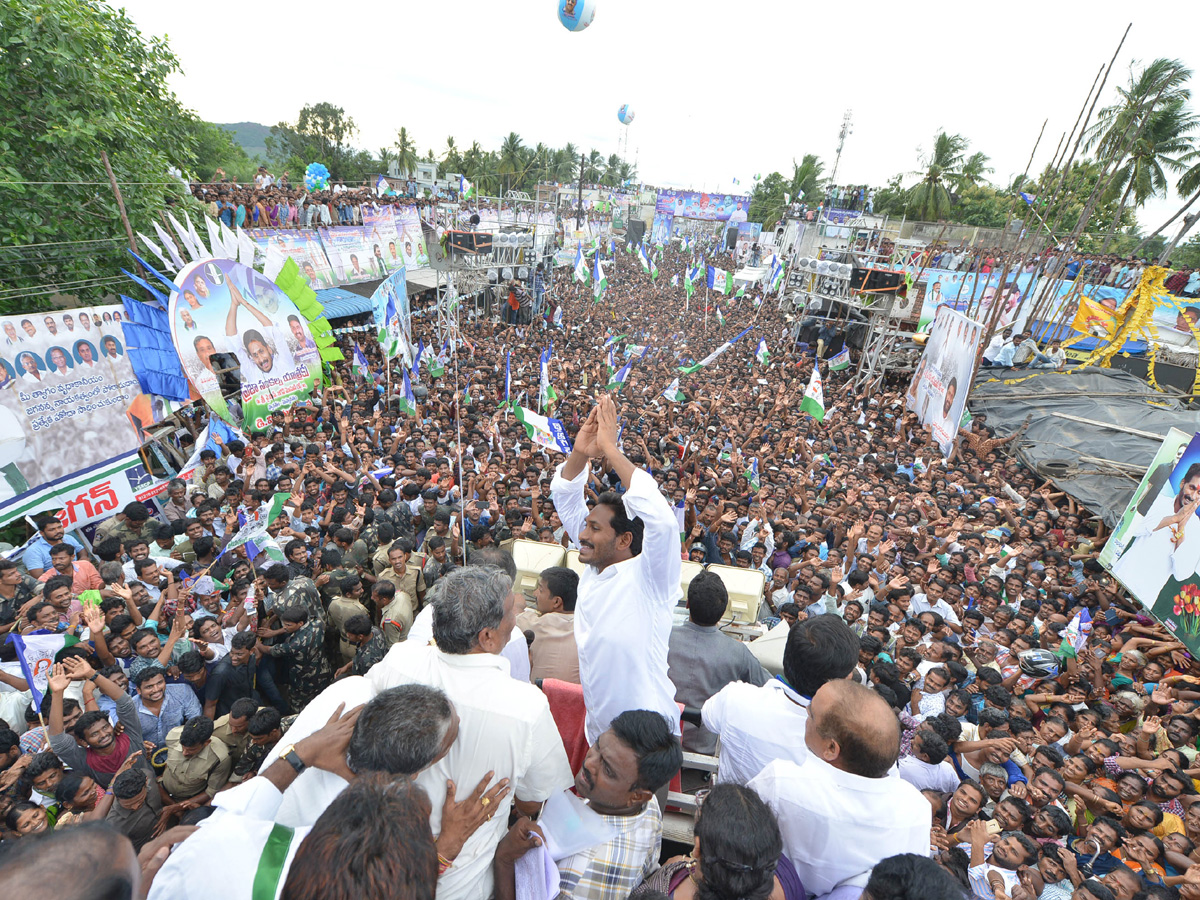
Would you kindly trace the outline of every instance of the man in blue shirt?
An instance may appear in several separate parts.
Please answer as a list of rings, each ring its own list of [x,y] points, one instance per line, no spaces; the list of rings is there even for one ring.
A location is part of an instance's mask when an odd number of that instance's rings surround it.
[[[186,684],[167,684],[165,671],[161,666],[153,665],[140,670],[133,678],[138,694],[136,708],[142,726],[143,740],[159,747],[164,745],[167,733],[172,729],[183,724],[192,717],[202,715],[202,709],[192,688]]]
[[[35,520],[39,533],[24,551],[23,558],[28,572],[33,578],[37,578],[51,566],[50,550],[55,544],[68,543],[74,547],[77,559],[84,547],[77,539],[70,535],[66,535],[63,525],[57,517],[48,512]]]

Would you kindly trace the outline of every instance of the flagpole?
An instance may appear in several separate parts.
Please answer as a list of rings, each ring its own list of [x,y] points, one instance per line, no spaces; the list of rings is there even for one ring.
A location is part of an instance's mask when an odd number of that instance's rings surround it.
[[[709,290],[707,284],[707,277],[706,280],[706,289],[705,308],[704,327],[704,333],[707,334],[707,327],[709,304]]]

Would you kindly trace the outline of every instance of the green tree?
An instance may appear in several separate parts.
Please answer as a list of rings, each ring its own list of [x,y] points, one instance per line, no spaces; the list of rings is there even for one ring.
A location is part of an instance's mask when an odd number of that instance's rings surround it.
[[[751,195],[751,202],[748,214],[748,221],[761,223],[764,230],[771,230],[781,217],[785,204],[783,195],[791,185],[780,172],[772,172],[756,183]]]
[[[395,158],[398,171],[402,177],[411,178],[417,167],[418,159],[415,142],[408,133],[405,127],[401,127],[397,135],[397,139],[395,143]]]
[[[446,142],[447,148],[442,160],[445,171],[449,172],[462,174],[462,156],[459,151],[453,136],[448,136]]]
[[[991,228],[1003,228],[1006,223],[1009,210],[1012,205],[1011,199],[987,184],[965,185],[954,198],[954,204],[948,215],[949,219],[956,223]]]
[[[223,170],[227,177],[242,183],[252,181],[260,161],[251,158],[241,146],[235,142],[232,133],[217,125],[203,120],[195,119],[190,123],[195,149],[195,162],[188,170],[199,181],[218,180],[214,175],[218,169]]]
[[[976,185],[985,180],[985,176],[993,173],[994,169],[986,164],[991,160],[987,155],[981,152],[975,152],[963,164],[956,183],[958,187],[963,188]]]
[[[266,138],[268,151],[277,163],[285,164],[289,170],[294,167],[302,171],[311,163],[318,162],[325,164],[335,179],[347,179],[346,165],[356,153],[350,144],[357,132],[357,127],[353,119],[346,116],[344,109],[326,101],[302,107],[295,123],[280,122],[271,128],[271,134]]]
[[[587,156],[583,169],[583,180],[588,183],[594,183],[599,182],[604,168],[604,159],[598,150],[592,149]]]
[[[943,131],[936,135],[932,152],[922,159],[923,173],[920,181],[909,190],[908,203],[913,215],[923,220],[934,221],[948,217],[951,206],[950,188],[959,186],[964,176],[965,153],[968,147],[968,141],[960,135],[951,135]]]
[[[510,189],[514,178],[520,174],[524,168],[522,156],[523,146],[520,136],[511,131],[503,140],[500,148],[498,173],[504,178],[504,188],[505,192]]]
[[[124,13],[104,4],[56,0],[11,0],[0,5],[0,175],[4,200],[0,205],[0,313],[18,313],[46,307],[52,292],[75,294],[90,302],[119,290],[130,292],[134,286],[119,275],[118,266],[130,267],[125,234],[99,153],[107,151],[134,229],[148,232],[168,197],[180,200],[188,196],[187,188],[168,173],[171,166],[190,171],[197,166],[196,122],[165,85],[179,64],[163,39],[145,37]]]
[[[822,198],[822,187],[823,183],[821,177],[825,166],[815,154],[805,154],[800,164],[796,164],[793,159],[793,174],[786,190],[794,200],[803,201],[809,203],[818,203]]]

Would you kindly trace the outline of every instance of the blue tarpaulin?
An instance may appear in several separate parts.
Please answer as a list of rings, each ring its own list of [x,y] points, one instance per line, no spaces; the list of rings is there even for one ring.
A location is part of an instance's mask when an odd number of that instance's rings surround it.
[[[159,307],[137,301],[121,295],[128,321],[122,324],[129,359],[143,393],[154,394],[179,402],[190,400],[189,385],[171,338],[168,313]]]
[[[372,312],[372,304],[370,299],[359,295],[340,287],[335,287],[316,291],[317,300],[321,303],[324,308],[323,316],[329,321]]]
[[[1039,341],[1043,342],[1055,339],[1065,341],[1078,336],[1079,332],[1066,323],[1061,324],[1039,321],[1029,326],[1029,330]],[[1090,352],[1107,343],[1105,338],[1087,336],[1073,343],[1069,349],[1080,351]],[[1120,352],[1135,355],[1145,354],[1148,348],[1148,341],[1127,341],[1122,347]]]

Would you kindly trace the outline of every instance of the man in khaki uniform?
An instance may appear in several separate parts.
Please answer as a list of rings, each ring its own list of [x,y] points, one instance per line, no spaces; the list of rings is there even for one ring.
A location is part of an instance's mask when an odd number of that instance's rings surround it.
[[[423,602],[427,590],[423,574],[418,567],[408,567],[407,563],[411,555],[412,546],[410,542],[402,538],[394,542],[388,550],[389,567],[379,573],[378,579],[391,582],[396,588],[397,596],[405,594],[417,603],[413,610],[414,614]]]
[[[164,810],[176,815],[210,804],[218,791],[228,782],[233,763],[224,742],[212,740],[214,726],[212,720],[202,716],[197,716],[168,732],[166,737],[167,757],[165,770],[160,781],[164,802]]]
[[[351,575],[343,580],[340,593],[332,599],[327,610],[331,626],[336,629],[340,661],[339,666],[350,662],[355,658],[356,646],[347,639],[346,622],[355,615],[369,615],[368,611],[361,601],[363,590],[362,582],[357,575]]]
[[[248,727],[250,718],[258,709],[257,702],[249,698],[242,698],[233,702],[228,714],[217,719],[214,724],[213,740],[224,745],[228,753],[231,765],[235,766],[242,757],[251,739]],[[230,781],[241,781],[239,777],[231,777]]]

